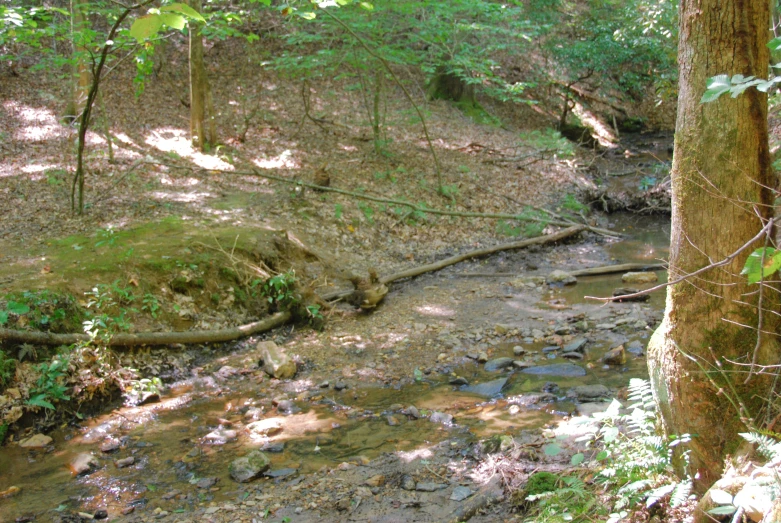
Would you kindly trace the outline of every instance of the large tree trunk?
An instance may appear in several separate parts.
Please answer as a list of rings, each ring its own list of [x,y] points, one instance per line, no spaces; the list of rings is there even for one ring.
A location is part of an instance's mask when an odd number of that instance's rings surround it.
[[[216,134],[210,90],[203,57],[203,40],[201,32],[201,23],[192,19],[189,23],[189,53],[190,75],[190,109],[191,113],[190,120],[191,139],[194,146],[203,151],[216,142]],[[202,6],[201,0],[189,0],[187,4],[200,14]]]
[[[722,73],[767,76],[769,11],[768,0],[681,0],[679,53],[680,85],[672,176],[673,211],[670,262],[670,281],[726,257],[756,236],[772,213],[772,175],[769,156],[766,95],[753,89],[734,99],[725,96],[713,103],[699,103],[709,77]],[[740,439],[737,433],[747,429],[740,416],[757,415],[769,393],[769,381],[755,376],[745,385],[746,374],[731,374],[715,370],[719,361],[727,372],[733,369],[726,359],[749,364],[758,345],[758,362],[775,363],[779,360],[775,336],[764,336],[758,344],[756,330],[737,325],[757,326],[756,293],[757,285],[748,286],[740,273],[749,251],[745,251],[730,264],[669,288],[664,319],[648,346],[648,363],[655,394],[660,405],[665,431],[669,434],[693,434],[690,471],[695,475],[695,487],[701,492],[720,476],[724,457],[735,449]],[[739,414],[711,383],[712,378],[734,399],[736,391],[750,411]],[[707,377],[686,354],[694,357],[709,371]],[[728,375],[736,389],[730,389],[724,381]]]

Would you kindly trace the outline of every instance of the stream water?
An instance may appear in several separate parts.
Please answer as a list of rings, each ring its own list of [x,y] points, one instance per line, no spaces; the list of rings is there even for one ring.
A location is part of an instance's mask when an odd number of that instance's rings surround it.
[[[562,377],[490,372],[465,357],[450,376],[437,374],[419,375],[415,383],[399,388],[357,388],[339,392],[321,387],[305,378],[279,386],[295,401],[283,412],[257,393],[258,384],[251,375],[234,375],[225,381],[197,378],[168,386],[160,402],[136,407],[120,407],[83,422],[80,428],[64,428],[51,434],[54,442],[43,449],[27,450],[14,446],[0,447],[0,491],[19,486],[20,492],[0,501],[0,521],[13,521],[28,514],[55,514],[59,510],[105,511],[116,516],[133,507],[141,507],[190,489],[195,493],[183,499],[192,505],[212,500],[236,499],[240,486],[229,478],[227,464],[250,447],[267,449],[272,462],[271,479],[276,481],[354,460],[370,460],[385,452],[409,452],[456,435],[467,440],[481,439],[495,434],[537,428],[576,411],[577,405],[564,398],[564,391],[575,385],[600,384],[615,389],[625,386],[629,378],[645,375],[645,358],[632,358],[617,372],[598,361],[611,344],[610,335],[592,342],[581,365],[589,370],[585,376]],[[651,262],[665,257],[670,225],[664,219],[628,216],[612,217],[613,226],[629,235],[623,241],[585,248],[573,246],[570,255],[589,259],[595,248],[609,258],[624,262]],[[554,302],[596,310],[600,305],[584,303],[583,296],[605,296],[621,284],[620,275],[581,278],[576,286],[552,289],[539,304],[541,311]],[[544,353],[545,342],[523,343],[527,357],[544,364],[566,363],[557,353]],[[72,472],[74,457],[85,453],[93,456],[98,466],[91,474],[77,476]],[[559,401],[538,403],[528,399],[545,387],[559,397]],[[263,420],[275,427],[270,434],[245,430],[249,422]],[[494,346],[492,357],[513,356],[514,342]],[[650,308],[659,311],[663,306],[663,291],[652,296]],[[465,378],[471,386],[451,385],[452,374]],[[441,424],[426,418],[435,412],[442,413]],[[418,409],[419,417],[406,410],[412,404]],[[452,292],[457,292],[458,279],[451,279]]]

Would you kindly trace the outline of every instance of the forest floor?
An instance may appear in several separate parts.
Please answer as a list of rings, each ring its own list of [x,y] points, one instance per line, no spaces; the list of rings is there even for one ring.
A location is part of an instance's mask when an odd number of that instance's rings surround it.
[[[374,268],[383,276],[448,256],[558,229],[548,222],[567,219],[610,228],[612,219],[591,213],[577,198],[596,189],[595,179],[620,174],[620,191],[643,192],[655,167],[638,164],[639,156],[664,157],[669,137],[655,134],[634,136],[632,145],[598,152],[582,150],[546,131],[556,120],[540,106],[485,105],[473,118],[446,102],[426,102],[427,125],[441,166],[441,187],[421,127],[401,96],[387,95],[383,143],[375,149],[361,96],[329,83],[310,85],[308,119],[299,82],[281,79],[235,47],[219,43],[208,51],[221,145],[206,154],[193,150],[188,140],[188,110],[177,96],[186,91],[186,54],[172,45],[162,69],[137,99],[130,72],[119,69],[104,87],[105,105],[88,140],[86,207],[82,217],[72,214],[70,197],[75,131],[59,122],[65,93],[61,83],[32,72],[0,76],[0,214],[0,285],[9,327],[79,332],[81,310],[104,315],[114,327],[147,332],[214,330],[249,323],[272,311],[258,283],[273,274],[294,274],[301,288],[321,295],[351,287],[349,278]],[[491,395],[452,390],[459,377],[472,384],[497,378],[472,361],[472,355],[517,356],[512,347],[527,347],[530,361],[542,362],[544,346],[562,346],[584,336],[594,350],[585,360],[594,381],[562,382],[562,395],[578,384],[608,383],[609,398],[617,396],[630,376],[641,375],[642,357],[623,373],[601,368],[601,354],[617,345],[642,342],[659,318],[661,305],[620,304],[605,308],[581,303],[586,287],[573,293],[542,282],[549,271],[661,258],[658,241],[632,244],[644,252],[611,251],[610,241],[589,232],[585,241],[504,254],[396,285],[377,310],[369,314],[343,304],[314,310],[310,323],[325,320],[321,330],[312,330],[306,322],[222,347],[119,350],[112,366],[163,378],[169,386],[159,406],[124,407],[74,429],[53,433],[55,442],[38,451],[1,455],[0,464],[29,471],[21,493],[0,502],[0,510],[17,518],[34,511],[43,521],[67,518],[64,514],[108,508],[111,516],[131,520],[250,521],[271,514],[280,521],[446,521],[472,518],[452,490],[461,485],[475,495],[474,522],[513,519],[509,499],[494,512],[486,506],[522,483],[532,470],[563,468],[576,447],[557,457],[541,457],[541,443],[556,433],[530,432],[561,416],[588,410],[577,396],[559,405],[519,410],[547,381],[522,382],[512,392],[525,401],[486,402]],[[12,444],[62,421],[24,403],[39,386],[37,364],[53,354],[53,349],[6,344],[2,350],[21,361],[0,399],[0,416],[15,429],[8,439]],[[227,476],[228,456],[248,450],[244,429],[254,413],[264,419],[275,412],[291,415],[279,439],[290,442],[272,469],[287,472],[249,485],[236,484]],[[71,359],[68,385],[82,390],[81,398],[57,405],[74,421],[91,407],[84,401],[130,381],[130,376],[103,368],[104,359]],[[103,472],[67,481],[67,498],[41,508],[42,477],[54,476],[78,454],[76,444],[98,456]],[[257,364],[257,340],[272,339],[299,360],[300,376],[288,385],[264,377]],[[490,457],[475,440],[507,433],[514,438],[513,448],[532,453],[523,460]],[[521,220],[439,215],[410,208],[399,201],[448,212],[523,215]],[[121,474],[109,463],[118,458],[96,448],[117,439],[119,452],[138,460]],[[621,219],[619,229],[663,230],[664,221]],[[372,200],[305,187],[295,182],[322,183],[326,177],[331,187],[376,198]],[[408,411],[413,404],[425,412],[457,416],[439,425]],[[109,161],[102,121],[110,119],[114,161]],[[17,315],[9,302],[24,302],[41,311]],[[464,277],[461,271],[513,273],[502,277]],[[44,290],[75,296],[76,304],[36,292]],[[183,410],[192,401],[196,408],[173,421],[165,412]],[[203,443],[226,429],[225,445]],[[592,291],[610,293],[615,281],[602,282]],[[379,439],[375,451],[354,442],[373,438]],[[504,485],[484,481],[501,469]],[[309,412],[328,427],[309,426]],[[391,391],[379,400],[369,390]],[[3,478],[0,491],[17,485]],[[432,388],[435,399],[418,397]],[[315,447],[329,459],[314,459]],[[187,433],[180,420],[193,419]]]

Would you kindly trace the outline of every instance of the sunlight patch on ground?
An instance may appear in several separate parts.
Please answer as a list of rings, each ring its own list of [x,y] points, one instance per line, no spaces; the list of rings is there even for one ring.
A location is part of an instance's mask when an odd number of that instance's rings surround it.
[[[33,174],[45,172],[45,171],[55,169],[61,169],[62,167],[56,164],[31,164],[20,168],[21,171],[28,174]]]
[[[46,108],[38,108],[32,107],[12,101],[6,101],[3,105],[4,108],[13,114],[18,119],[25,124],[15,134],[14,138],[21,141],[39,141],[56,138],[60,138],[66,134],[53,111]]]
[[[202,202],[213,195],[207,192],[197,192],[187,193],[181,192],[169,193],[161,191],[156,191],[151,193],[151,197],[158,200],[182,202],[185,203]]]
[[[441,305],[427,305],[423,306],[419,306],[414,309],[421,314],[429,316],[447,317],[451,317],[456,314],[455,310]]]
[[[195,164],[205,169],[224,170],[232,171],[235,167],[215,156],[202,153],[193,149],[191,142],[187,133],[181,129],[169,128],[160,128],[151,132],[145,140],[147,144],[163,152],[174,153],[193,162]]]
[[[419,449],[415,449],[411,451],[397,451],[396,454],[399,458],[401,460],[408,463],[413,461],[417,459],[429,459],[433,457],[434,453],[428,448],[423,448]]]
[[[284,168],[295,169],[300,168],[300,163],[292,158],[292,152],[289,150],[285,150],[278,157],[264,158],[259,158],[252,160],[255,165],[262,169],[273,169]]]

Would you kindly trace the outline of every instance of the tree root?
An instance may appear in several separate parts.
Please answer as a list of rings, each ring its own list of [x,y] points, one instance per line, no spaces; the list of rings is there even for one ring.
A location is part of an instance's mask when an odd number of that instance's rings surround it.
[[[218,330],[173,332],[151,332],[130,334],[126,333],[117,334],[108,339],[107,346],[125,346],[186,344],[226,342],[264,332],[282,325],[289,321],[292,316],[290,312],[283,311],[259,321],[236,327]],[[6,342],[29,343],[39,345],[68,345],[83,342],[88,342],[91,338],[85,334],[58,334],[46,332],[38,332],[24,331],[0,328],[0,343]]]

